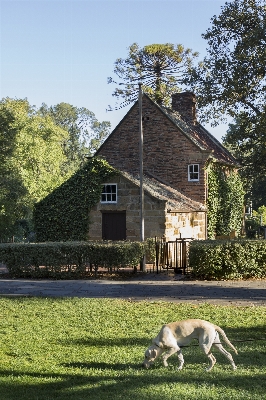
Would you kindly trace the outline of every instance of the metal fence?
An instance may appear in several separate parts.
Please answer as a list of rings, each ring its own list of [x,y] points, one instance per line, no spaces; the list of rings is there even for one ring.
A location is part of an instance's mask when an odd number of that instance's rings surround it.
[[[189,243],[194,239],[190,238],[178,238],[174,241],[167,241],[163,238],[155,238],[156,262],[156,272],[158,273],[163,270],[174,269],[175,273],[184,274],[184,275],[190,272],[189,263]]]

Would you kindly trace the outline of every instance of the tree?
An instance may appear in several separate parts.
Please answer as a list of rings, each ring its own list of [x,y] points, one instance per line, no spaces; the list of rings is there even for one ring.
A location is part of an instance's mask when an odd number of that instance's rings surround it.
[[[266,225],[266,206],[260,206],[257,211],[253,211],[253,215],[256,217],[260,217],[261,221],[262,226],[263,225]]]
[[[201,120],[211,122],[215,125],[229,116],[233,119],[233,123],[229,125],[229,129],[224,139],[224,143],[242,163],[243,167],[241,172],[246,184],[247,196],[255,201],[254,194],[265,179],[266,173],[266,82],[266,13],[265,0],[234,0],[225,4],[220,15],[211,19],[212,25],[202,37],[208,41],[207,55],[199,66],[193,69],[190,78],[186,81],[197,94]]]
[[[212,25],[202,37],[208,41],[207,55],[199,66],[193,69],[191,77],[187,80],[198,95],[199,107],[203,109],[202,117],[215,123],[226,114],[234,118],[238,116],[240,111],[250,116],[260,117],[265,111],[266,81],[266,72],[265,68],[266,54],[265,50],[266,40],[266,19],[265,0],[235,0],[225,4],[220,15],[211,19]]]
[[[91,156],[100,146],[104,140],[109,135],[111,124],[107,121],[99,122],[95,117],[94,113],[83,107],[79,108],[76,107],[67,103],[62,103],[49,107],[45,104],[42,105],[39,111],[42,116],[50,116],[55,124],[67,131],[69,135],[63,144],[64,151],[67,158],[67,163],[66,168],[71,168],[76,170],[81,164],[83,164],[87,156]]]
[[[115,89],[113,96],[122,101],[121,107],[137,99],[137,93],[138,89],[136,85],[140,80],[143,84],[143,91],[149,95],[155,101],[160,105],[169,106],[172,94],[181,91],[181,87],[185,76],[191,68],[193,60],[199,55],[190,49],[186,49],[180,44],[175,45],[170,43],[164,44],[152,44],[140,48],[137,43],[133,43],[129,48],[128,56],[126,59],[118,58],[115,62],[114,73],[119,77],[119,83],[116,83],[112,78],[108,78],[108,83],[112,82],[119,85],[123,82],[125,87],[119,87]]]
[[[4,239],[9,236],[17,235],[19,228],[31,225],[33,206],[69,178],[80,166],[87,155],[91,155],[98,147],[109,132],[110,123],[106,121],[99,122],[93,113],[84,108],[77,108],[64,102],[49,108],[44,103],[39,110],[29,104],[27,100],[16,100],[7,98],[0,101],[0,140],[1,152],[0,175],[0,238]]]
[[[26,220],[30,222],[33,204],[44,197],[68,177],[62,169],[62,165],[67,161],[61,145],[62,141],[67,140],[68,133],[54,124],[52,120],[49,116],[41,117],[34,108],[30,106],[27,100],[15,100],[7,98],[0,101],[0,135],[1,153],[0,176],[0,237],[4,239],[9,236],[16,234],[15,224],[20,225],[16,222]]]
[[[235,123],[229,124],[229,128],[225,137],[224,138],[224,144],[239,160],[242,165],[241,174],[244,180],[247,200],[248,199],[253,201],[254,207],[258,207],[266,204],[266,123],[265,119],[266,115],[264,114],[258,119],[254,116],[249,116],[243,112],[235,119]]]

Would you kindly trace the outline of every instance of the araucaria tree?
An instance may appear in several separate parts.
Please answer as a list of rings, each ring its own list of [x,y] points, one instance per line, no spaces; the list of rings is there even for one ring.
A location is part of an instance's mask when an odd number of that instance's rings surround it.
[[[171,96],[173,93],[180,92],[184,79],[189,72],[193,64],[193,60],[199,55],[190,49],[186,49],[180,44],[175,45],[170,43],[164,44],[152,44],[140,48],[137,43],[133,43],[129,48],[127,59],[118,58],[115,62],[114,72],[118,78],[118,82],[115,82],[112,77],[108,78],[108,83],[116,83],[118,86],[112,94],[120,102],[120,107],[128,104],[137,99],[138,88],[137,83],[142,82],[143,91],[149,95],[156,102],[161,105],[170,106]]]

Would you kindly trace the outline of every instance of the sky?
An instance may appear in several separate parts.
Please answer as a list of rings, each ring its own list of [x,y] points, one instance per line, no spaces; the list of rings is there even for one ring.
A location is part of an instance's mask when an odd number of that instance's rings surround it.
[[[30,104],[39,107],[43,102],[49,106],[64,102],[69,103],[77,107],[84,107],[93,112],[99,121],[110,121],[113,129],[125,115],[129,107],[116,111],[107,112],[108,105],[115,106],[115,99],[112,95],[115,85],[106,83],[109,76],[116,78],[113,72],[115,59],[120,58],[127,58],[128,47],[135,42],[142,46],[155,43],[167,43],[180,44],[200,53],[199,61],[206,55],[207,42],[200,36],[211,26],[211,18],[220,13],[225,1],[221,0],[0,0],[0,98],[7,97],[21,99],[27,98]],[[219,140],[226,134],[227,124],[213,128],[209,125],[204,126]]]

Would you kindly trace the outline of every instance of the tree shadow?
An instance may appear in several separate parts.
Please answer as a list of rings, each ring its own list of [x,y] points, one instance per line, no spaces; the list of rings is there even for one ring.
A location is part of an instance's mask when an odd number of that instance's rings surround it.
[[[124,399],[131,400],[162,400],[162,395],[152,389],[161,385],[172,386],[176,398],[179,393],[179,387],[185,386],[194,388],[190,393],[190,397],[182,397],[183,400],[198,400],[196,388],[209,387],[214,391],[223,387],[225,395],[227,390],[241,391],[242,399],[247,392],[254,399],[264,398],[266,389],[265,372],[265,361],[266,349],[264,340],[256,340],[265,337],[265,329],[263,325],[251,327],[241,327],[237,328],[225,327],[226,334],[239,351],[238,357],[232,353],[238,369],[233,372],[224,356],[214,349],[213,353],[217,359],[217,363],[211,373],[206,373],[204,369],[208,361],[195,342],[189,347],[183,348],[185,363],[183,371],[177,371],[178,359],[174,354],[169,360],[169,368],[164,368],[160,359],[152,368],[146,370],[140,366],[144,357],[144,351],[140,350],[138,362],[136,359],[136,351],[130,363],[123,363],[117,358],[117,362],[112,363],[92,361],[76,361],[58,364],[57,367],[61,367],[63,373],[58,373],[53,370],[41,373],[29,371],[23,372],[9,368],[0,370],[2,380],[0,384],[0,398],[6,400],[26,400],[31,399],[46,400],[50,399],[65,400],[86,400]],[[144,349],[148,347],[151,341],[144,337],[124,337],[110,339],[106,338],[69,339],[59,342],[69,346],[76,345],[92,347],[110,347],[110,351],[117,346],[129,347],[135,345]],[[8,379],[12,375],[12,379],[7,382],[4,378]],[[248,339],[256,339],[249,342]],[[231,352],[230,348],[224,346]],[[38,381],[43,378],[43,382]]]
[[[172,369],[150,369],[144,372],[141,376],[131,369],[130,374],[111,375],[103,374],[97,376],[83,375],[75,373],[66,373],[62,374],[54,373],[35,373],[7,370],[0,370],[2,377],[11,375],[12,373],[14,377],[20,377],[24,379],[18,382],[14,380],[10,383],[2,382],[0,388],[0,394],[4,400],[30,399],[37,398],[40,400],[55,399],[62,400],[68,399],[71,400],[84,400],[89,398],[90,400],[119,399],[125,398],[130,399],[143,400],[153,398],[153,400],[160,400],[164,398],[158,391],[154,393],[153,388],[162,385],[170,385],[175,391],[177,395],[180,385],[191,385],[195,388],[208,387],[212,388],[212,394],[217,389],[222,387],[226,396],[226,390],[233,389],[237,391],[247,392],[251,397],[254,392],[256,399],[263,398],[266,388],[264,372],[250,375],[241,375],[236,372],[232,373],[231,370],[221,370],[210,373],[195,372],[190,366],[188,368],[178,372]],[[39,378],[48,378],[50,379],[43,383],[31,382],[33,383],[26,382],[26,377]],[[198,393],[193,390],[189,397],[183,397],[183,399],[197,400]],[[74,362],[72,367],[76,367]]]
[[[126,364],[121,363],[117,363],[113,364],[101,362],[97,363],[98,362],[90,362],[86,363],[82,362],[75,362],[71,363],[65,363],[61,364],[63,367],[70,368],[88,369],[105,370],[107,371],[111,369],[111,370],[118,371],[125,371],[130,369],[133,370],[138,370],[142,368],[142,363],[124,363]]]
[[[120,338],[109,338],[97,337],[95,338],[89,337],[85,339],[84,338],[78,339],[70,339],[70,338],[63,340],[58,340],[58,342],[62,345],[77,345],[103,347],[115,347],[134,346],[140,346],[147,347],[151,344],[151,340],[147,340],[147,338],[138,338],[134,337]]]

